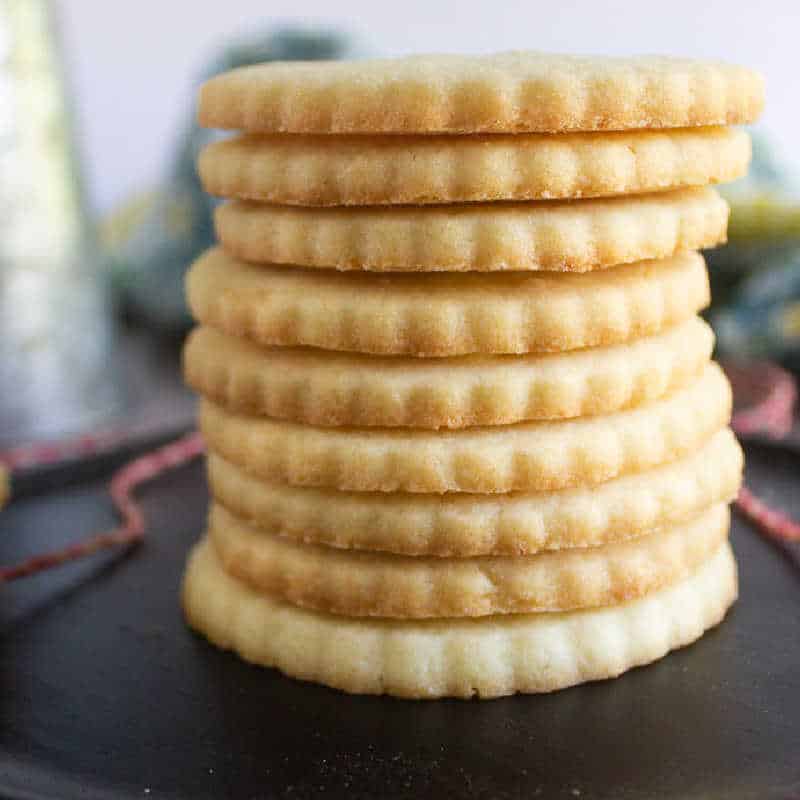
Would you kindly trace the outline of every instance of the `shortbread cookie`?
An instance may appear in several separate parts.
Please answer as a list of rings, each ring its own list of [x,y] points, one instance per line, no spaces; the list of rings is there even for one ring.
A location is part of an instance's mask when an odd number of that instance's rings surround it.
[[[189,624],[220,648],[231,649],[249,662],[277,668],[291,677],[318,682],[353,693],[388,694],[409,698],[468,697],[494,697],[521,692],[548,692],[583,682],[617,676],[632,667],[648,663],[700,637],[704,631],[720,622],[737,595],[736,565],[727,542],[688,578],[645,597],[617,606],[571,612],[497,616],[478,619],[416,620],[354,619],[305,610],[254,591],[224,572],[210,543],[203,541],[195,548],[189,560],[183,586],[183,604]]]
[[[719,504],[683,525],[654,532],[630,541],[594,548],[582,548],[529,556],[460,558],[456,559],[361,552],[298,543],[252,527],[218,506],[211,507],[208,535],[225,570],[257,590],[303,607],[335,614],[409,619],[416,618],[465,617],[568,610],[621,604],[686,578],[697,566],[711,555],[728,535],[729,507]]]
[[[266,480],[281,480],[294,486],[320,486],[349,491],[468,492],[483,493],[554,490],[589,483],[599,483],[622,474],[646,469],[675,459],[694,450],[730,420],[731,394],[727,380],[717,364],[709,364],[701,376],[688,386],[646,406],[602,416],[563,421],[522,423],[510,426],[441,431],[376,428],[322,428],[269,419],[235,415],[208,401],[201,403],[200,424],[208,445],[227,459]]]
[[[202,126],[258,132],[327,133],[501,133],[611,130],[739,124],[753,122],[762,111],[764,90],[761,75],[741,67],[717,62],[650,56],[622,58],[561,55],[533,52],[508,52],[489,55],[423,55],[404,58],[332,62],[277,62],[239,68],[213,78],[200,88],[199,119]]]
[[[354,493],[314,488],[298,488],[253,477],[212,450],[208,456],[208,482],[215,501],[254,525],[301,542],[400,554],[436,556],[531,555],[540,551],[604,545],[633,538],[653,529],[681,524],[708,507],[733,500],[741,484],[743,454],[731,431],[727,428],[719,431],[697,450],[673,462],[596,485],[553,492],[482,495],[456,494],[434,495],[373,492]]]
[[[198,169],[206,191],[219,196],[303,206],[411,204],[506,200],[541,200],[635,194],[735,180],[745,174],[750,158],[750,138],[742,129],[716,127],[674,130],[552,135],[544,134],[477,136],[324,136],[248,135],[209,144],[199,155]]]
[[[184,375],[190,386],[229,410],[325,426],[341,425],[431,428],[508,424],[528,420],[563,418],[608,413],[655,400],[695,378],[710,359],[714,338],[709,326],[695,316],[659,334],[620,345],[558,354],[511,356],[473,356],[444,359],[385,357],[327,352],[306,348],[261,348],[251,342],[200,326],[189,337],[184,352]]]
[[[558,351],[613,344],[656,333],[693,315],[706,306],[709,299],[708,277],[701,255],[684,252],[670,259],[638,263],[582,275],[544,273],[385,275],[354,273],[342,274],[252,265],[234,260],[219,249],[212,249],[194,263],[187,277],[187,294],[192,313],[200,322],[233,335],[246,337],[263,345],[304,346],[387,355],[440,356]]]
[[[671,257],[678,251],[712,247],[725,241],[729,208],[713,188],[703,187],[637,196],[548,202],[376,207],[310,208],[271,205],[245,201],[232,201],[216,208],[214,225],[221,244],[230,255],[251,262],[381,272],[559,271],[582,272],[643,260]]]

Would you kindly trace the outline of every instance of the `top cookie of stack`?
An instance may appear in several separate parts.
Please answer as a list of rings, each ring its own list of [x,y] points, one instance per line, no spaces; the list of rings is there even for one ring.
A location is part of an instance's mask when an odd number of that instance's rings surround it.
[[[519,53],[485,57],[425,56],[396,60],[355,62],[259,65],[230,72],[208,82],[201,91],[199,119],[207,127],[241,130],[254,135],[214,145],[200,159],[200,172],[211,193],[279,203],[316,206],[574,198],[636,193],[729,180],[743,173],[749,150],[745,134],[715,127],[754,121],[763,105],[763,83],[757,74],[737,66],[663,58],[604,59]],[[615,136],[585,136],[600,131],[628,132]],[[474,134],[468,137],[432,137],[428,134]],[[282,133],[303,134],[302,138],[275,136]],[[570,134],[554,138],[540,134]]]
[[[200,422],[210,450],[209,475],[214,502],[207,539],[189,565],[184,598],[191,621],[209,637],[260,662],[346,689],[428,697],[546,690],[616,673],[691,640],[720,619],[735,594],[735,570],[727,545],[726,504],[739,488],[742,455],[728,430],[731,391],[711,359],[713,335],[697,314],[709,301],[706,268],[697,250],[724,242],[729,208],[710,185],[744,175],[751,155],[748,135],[728,125],[752,122],[762,109],[761,77],[732,65],[662,58],[606,59],[513,53],[483,57],[428,56],[386,61],[258,65],[214,77],[200,91],[201,124],[243,132],[204,149],[198,167],[206,190],[229,199],[215,214],[220,246],[197,260],[187,279],[190,307],[201,325],[186,344],[187,381],[205,397]],[[320,638],[303,651],[259,633],[277,621]],[[455,641],[490,652],[499,634],[517,638],[490,663],[454,658]],[[634,601],[668,591],[692,594],[680,613],[668,614],[672,594],[641,608]],[[533,646],[543,621],[552,611],[565,640]],[[642,612],[644,630],[660,630],[658,643],[633,635],[624,618]],[[566,634],[574,625],[628,648],[600,653],[592,636]],[[330,644],[346,629],[372,656]],[[462,629],[459,619],[484,616],[491,619]]]

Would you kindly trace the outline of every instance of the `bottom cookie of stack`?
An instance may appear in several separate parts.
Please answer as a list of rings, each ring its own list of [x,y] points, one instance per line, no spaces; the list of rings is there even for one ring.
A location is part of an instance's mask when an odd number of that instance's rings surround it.
[[[204,538],[191,554],[183,586],[183,604],[190,624],[219,647],[231,649],[247,661],[276,668],[292,677],[315,681],[352,693],[387,694],[408,698],[467,697],[495,697],[521,692],[547,692],[588,681],[614,677],[633,667],[649,663],[699,638],[704,631],[720,622],[737,595],[737,571],[730,545],[725,541],[686,578],[643,597],[618,605],[567,612],[550,612],[457,619],[407,620],[345,617],[299,608],[254,590],[230,576],[222,566],[211,543]]]

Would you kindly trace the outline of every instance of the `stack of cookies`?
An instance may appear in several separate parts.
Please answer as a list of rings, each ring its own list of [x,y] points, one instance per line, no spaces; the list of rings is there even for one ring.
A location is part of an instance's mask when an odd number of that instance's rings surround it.
[[[215,217],[220,245],[195,262],[188,277],[188,300],[199,324],[185,350],[186,379],[204,397],[200,413],[212,499],[207,535],[191,555],[183,587],[188,621],[212,641],[250,661],[349,691],[429,698],[547,691],[620,673],[692,641],[721,620],[736,595],[736,568],[728,542],[729,503],[739,488],[743,456],[729,428],[731,389],[711,357],[714,335],[697,315],[709,302],[707,272],[698,250],[725,241],[728,208],[710,184],[742,176],[751,157],[748,134],[727,125],[754,121],[764,101],[760,76],[725,64],[659,58],[599,59],[515,53],[486,57],[419,57],[390,61],[266,64],[225,73],[202,87],[200,122],[244,134],[212,144],[199,157],[206,190],[229,199]]]

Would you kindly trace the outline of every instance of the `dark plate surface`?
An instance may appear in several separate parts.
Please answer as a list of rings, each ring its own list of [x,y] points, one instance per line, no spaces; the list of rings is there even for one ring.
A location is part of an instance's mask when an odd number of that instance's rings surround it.
[[[107,555],[0,589],[0,795],[12,798],[240,798],[305,797],[636,798],[800,798],[800,569],[796,552],[766,543],[738,520],[733,535],[741,573],[741,598],[724,624],[693,646],[613,681],[583,686],[546,696],[517,697],[485,702],[443,701],[422,703],[346,695],[249,666],[211,647],[184,627],[176,598],[184,556],[201,529],[207,501],[199,463],[164,477],[141,493],[151,521],[148,543],[126,555]],[[91,483],[36,497],[25,497],[0,514],[0,560],[5,562],[113,521],[101,483]],[[749,448],[749,480],[770,498],[800,513],[800,460],[796,454],[762,446]]]

